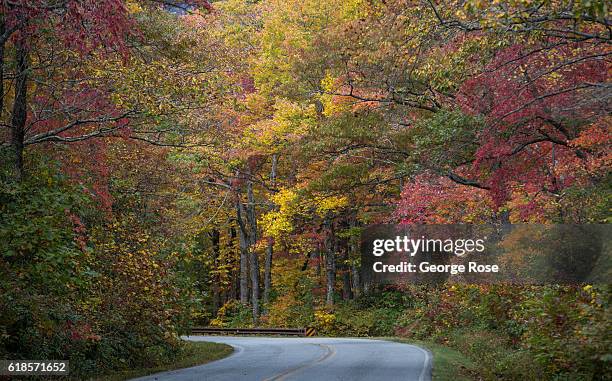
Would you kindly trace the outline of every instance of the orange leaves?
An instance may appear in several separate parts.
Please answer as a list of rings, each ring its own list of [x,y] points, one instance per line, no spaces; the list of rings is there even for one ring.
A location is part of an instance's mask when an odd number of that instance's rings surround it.
[[[405,186],[402,192],[402,197],[394,214],[394,218],[398,219],[403,223],[427,223],[432,224],[465,222],[472,223],[484,222],[484,219],[492,213],[492,203],[486,191],[478,189],[461,186],[444,177],[440,177],[430,174],[424,174],[418,176],[410,183]]]
[[[571,146],[587,152],[587,158],[584,160],[575,164],[576,167],[582,167],[585,172],[592,176],[601,175],[612,168],[612,117],[607,116],[600,119],[583,130],[578,137],[570,142]]]

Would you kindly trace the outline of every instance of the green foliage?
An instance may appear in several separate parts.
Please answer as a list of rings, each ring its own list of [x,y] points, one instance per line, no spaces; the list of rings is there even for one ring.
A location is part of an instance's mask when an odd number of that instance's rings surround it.
[[[308,139],[308,145],[303,148],[305,153],[318,153],[333,150],[340,146],[352,144],[359,145],[369,145],[374,146],[378,145],[381,137],[385,135],[389,128],[388,124],[385,123],[382,115],[375,111],[355,112],[340,112],[335,115],[322,121],[311,129]]]
[[[533,379],[544,380],[563,379],[592,380],[605,373],[605,368],[609,366],[609,352],[612,342],[612,338],[604,327],[609,324],[610,319],[608,306],[610,295],[609,287],[597,288],[586,286],[582,289],[575,287],[545,286],[522,287],[514,286],[474,286],[459,285],[430,290],[426,295],[416,288],[407,290],[411,295],[422,297],[423,307],[406,309],[398,320],[396,332],[404,336],[419,339],[431,339],[456,347],[481,364],[481,372],[485,379],[499,379],[518,380]]]
[[[538,286],[526,287],[501,285],[481,286],[459,285],[439,287],[411,286],[400,289],[375,289],[353,300],[338,302],[335,306],[315,309],[292,309],[290,314],[278,305],[271,308],[265,318],[273,326],[285,321],[285,326],[311,326],[316,328],[319,335],[340,336],[399,336],[414,340],[432,341],[455,348],[474,361],[477,366],[472,371],[485,380],[600,380],[609,366],[612,338],[607,329],[611,318],[608,306],[610,298],[609,287],[583,287]],[[280,297],[275,300],[283,306],[310,306],[312,301],[304,297],[295,299]]]
[[[129,221],[100,225],[101,221],[91,217],[99,212],[84,191],[64,177],[52,165],[40,168],[21,183],[2,181],[0,187],[0,358],[67,359],[71,361],[71,373],[78,377],[134,366],[151,366],[176,356],[180,347],[178,336],[187,323],[192,295],[183,289],[188,284],[173,270],[176,260]]]
[[[545,373],[534,360],[532,355],[529,351],[520,349],[514,349],[508,346],[506,339],[493,331],[481,330],[459,330],[453,331],[447,343],[458,349],[461,352],[466,354],[476,362],[478,362],[478,372],[481,377],[487,380],[540,380],[545,379]]]
[[[408,145],[413,147],[412,153],[417,162],[424,164],[426,168],[440,168],[445,169],[454,168],[473,159],[474,153],[477,147],[476,142],[478,134],[483,128],[484,122],[481,117],[470,116],[455,110],[441,111],[434,114],[429,118],[423,118],[416,123],[413,128],[408,129],[402,137]]]
[[[230,355],[234,351],[231,346],[224,344],[209,342],[183,342],[177,355],[165,359],[158,365],[152,367],[148,366],[141,368],[133,368],[128,370],[117,372],[113,372],[107,375],[100,377],[96,377],[96,381],[120,381],[176,369],[181,369],[204,364]]]
[[[252,327],[252,316],[250,307],[242,304],[238,301],[234,300],[230,300],[218,310],[216,318],[210,321],[209,325],[216,327]]]
[[[340,328],[337,332],[350,336],[389,336],[394,334],[396,321],[401,312],[397,308],[389,307],[377,307],[366,309],[360,309],[356,308],[350,304],[342,304],[337,307],[336,311],[337,321]]]
[[[80,280],[77,273],[78,270],[88,271],[77,267],[86,247],[79,247],[75,232],[78,228],[78,219],[88,201],[81,190],[69,184],[66,178],[58,174],[53,167],[38,169],[38,175],[20,183],[9,181],[0,181],[0,253],[7,272],[13,271],[19,281],[31,285],[39,290],[51,289],[63,293],[70,292],[69,287]]]
[[[316,300],[313,294],[312,290],[315,284],[312,271],[302,271],[300,267],[300,261],[284,259],[278,259],[274,265],[276,269],[285,269],[282,271],[276,271],[273,280],[274,292],[272,296],[273,298],[268,309],[268,314],[265,318],[265,323],[270,326],[289,327],[307,327],[313,324],[315,317],[315,310]]]
[[[567,221],[574,223],[608,223],[612,222],[612,216],[610,212],[612,209],[612,174],[607,173],[600,183],[596,183],[590,186],[572,186],[565,190],[565,196],[561,202],[561,206],[564,212],[558,219],[560,224]]]
[[[81,190],[69,183],[66,178],[57,173],[54,166],[44,167],[40,166],[37,176],[30,176],[20,183],[4,180],[0,185],[0,356],[12,358],[71,358],[90,351],[88,339],[74,341],[74,336],[92,336],[91,326],[85,324],[75,304],[65,303],[69,296],[79,301],[80,294],[93,283],[96,273],[86,264],[90,250],[80,238],[81,228],[79,216],[83,213],[88,203]],[[75,368],[76,373],[91,366],[89,361],[81,361],[83,369]]]

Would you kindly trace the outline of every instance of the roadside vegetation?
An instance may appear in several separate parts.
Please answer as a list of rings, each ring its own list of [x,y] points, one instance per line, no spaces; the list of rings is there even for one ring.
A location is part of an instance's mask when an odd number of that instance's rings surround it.
[[[430,351],[433,357],[432,372],[432,377],[433,381],[470,381],[482,379],[479,374],[480,372],[477,363],[471,360],[464,354],[457,350],[444,345],[429,342],[413,340],[402,338],[393,337],[385,339],[388,340],[417,345]]]
[[[144,367],[117,372],[100,377],[94,377],[94,381],[121,381],[144,376],[156,373],[206,364],[206,363],[226,357],[232,354],[233,350],[231,346],[225,344],[197,341],[199,342],[185,342],[175,358],[170,358],[164,359],[161,363],[153,364],[149,367]]]
[[[508,285],[375,288],[365,283],[361,271],[359,236],[371,224],[607,224],[612,222],[611,67],[609,1],[467,0],[187,0],[13,0],[0,2],[0,359],[70,359],[73,376],[82,379],[134,369],[158,369],[181,363],[186,346],[179,337],[195,325],[232,326],[315,327],[321,335],[395,337],[432,343],[441,373],[459,352],[473,362],[464,373],[488,380],[609,380],[612,361],[609,275],[596,284],[522,286]],[[201,358],[215,357],[220,348],[201,346]],[[516,250],[510,260],[520,265],[525,251]],[[545,259],[565,254],[552,250]]]
[[[548,379],[603,380],[610,375],[607,365],[611,340],[609,332],[609,288],[544,286],[510,287],[505,285],[487,286],[454,285],[450,287],[435,288],[420,286],[377,290],[351,301],[339,302],[332,308],[319,308],[309,311],[294,309],[287,311],[288,315],[269,315],[273,326],[315,326],[318,335],[360,337],[389,337],[393,340],[423,345],[434,354],[434,379],[449,380],[461,375],[467,379],[488,380],[543,380]],[[247,326],[252,324],[247,310],[236,303],[234,310],[224,310],[223,326]]]

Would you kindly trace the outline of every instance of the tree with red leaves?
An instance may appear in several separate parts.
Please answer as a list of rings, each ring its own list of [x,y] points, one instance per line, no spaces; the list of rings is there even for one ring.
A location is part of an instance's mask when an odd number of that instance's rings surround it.
[[[0,89],[0,105],[3,129],[3,138],[12,150],[16,178],[23,178],[23,152],[26,146],[46,142],[75,142],[101,136],[109,136],[125,129],[129,123],[128,119],[142,113],[142,107],[123,107],[113,102],[111,94],[116,90],[106,77],[96,79],[86,68],[94,62],[114,57],[127,63],[134,47],[143,44],[143,37],[138,20],[138,12],[129,8],[129,4],[121,0],[92,1],[88,0],[41,0],[37,1],[4,1],[0,5],[0,74],[3,80]],[[142,6],[152,9],[168,6],[170,2],[152,1],[143,1]],[[192,6],[203,5],[205,9],[212,10],[206,1],[181,4]],[[136,3],[131,3],[133,7],[141,7]]]

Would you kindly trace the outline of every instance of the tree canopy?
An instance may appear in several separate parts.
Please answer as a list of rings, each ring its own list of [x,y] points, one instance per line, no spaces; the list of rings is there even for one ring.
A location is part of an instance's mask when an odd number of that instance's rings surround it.
[[[388,306],[374,306],[360,278],[359,237],[362,227],[377,223],[610,223],[610,212],[612,31],[607,1],[353,0],[233,0],[213,1],[117,0],[7,0],[0,3],[0,355],[30,358],[81,358],[78,374],[89,375],[101,367],[108,371],[176,355],[180,342],[178,335],[194,324],[230,325],[311,326],[335,332],[354,323],[337,323],[347,306],[368,314],[369,322],[392,321],[385,332],[354,325],[356,334],[394,334],[432,314],[459,320],[455,305],[483,312],[472,323],[493,327],[497,312],[520,328],[507,328],[509,341],[540,355],[550,377],[566,373],[573,363],[588,375],[610,364],[601,341],[569,333],[554,322],[540,321],[549,331],[539,333],[524,311],[551,310],[557,297],[579,307],[555,312],[589,332],[601,332],[610,313],[597,290],[543,288],[541,301],[533,289],[436,289],[434,302],[417,289],[388,294]],[[551,344],[570,343],[584,350],[579,359],[566,352],[546,355]],[[431,333],[448,323],[431,316]],[[411,314],[398,312],[409,304]]]

